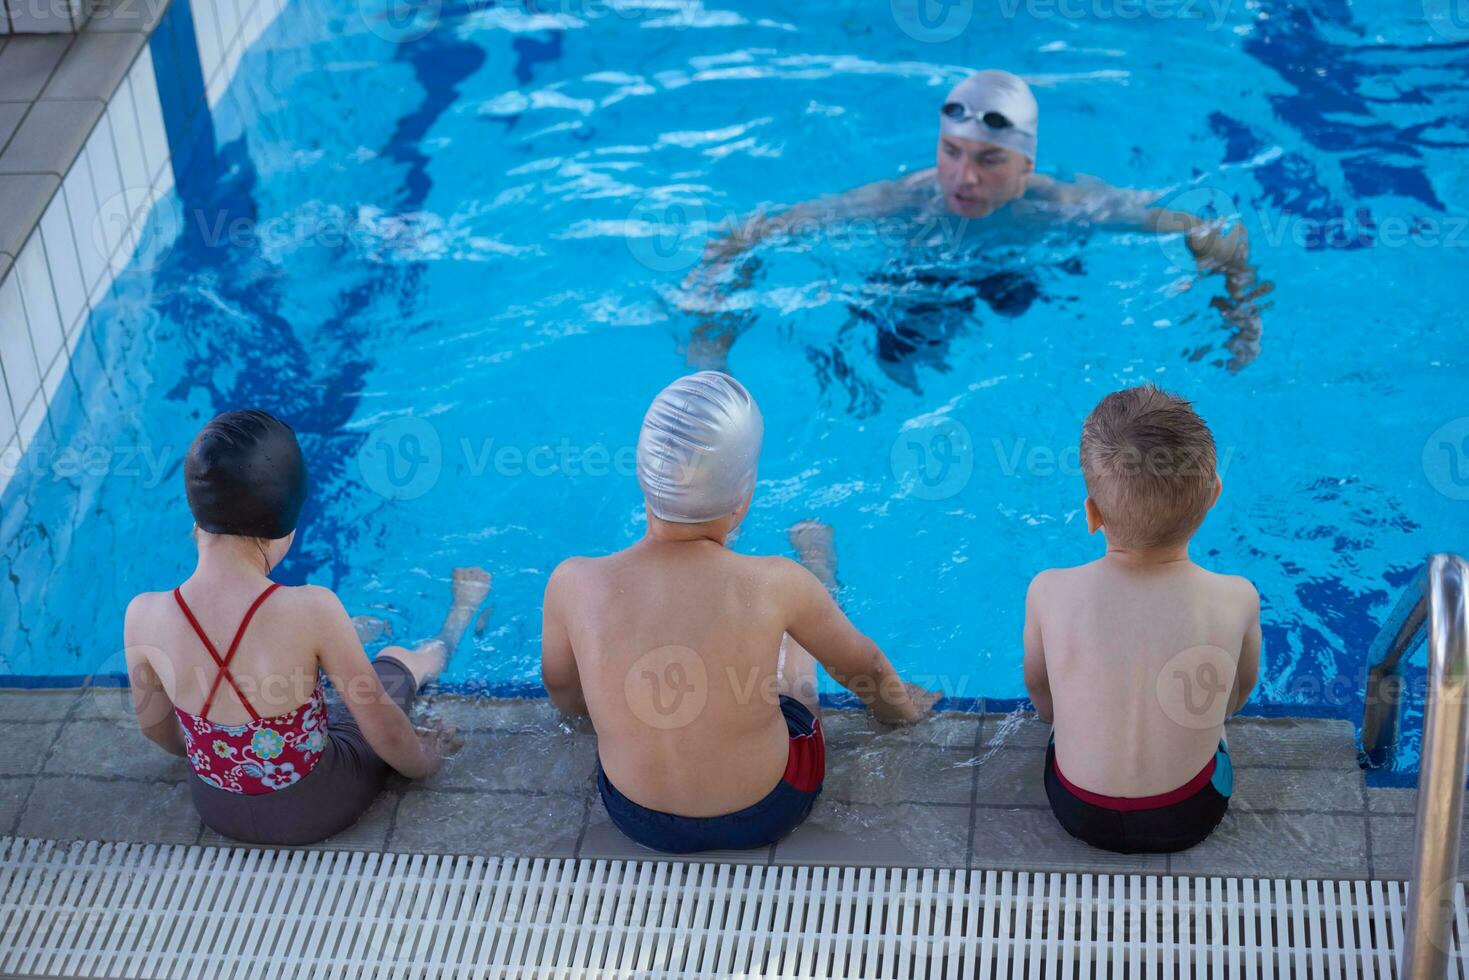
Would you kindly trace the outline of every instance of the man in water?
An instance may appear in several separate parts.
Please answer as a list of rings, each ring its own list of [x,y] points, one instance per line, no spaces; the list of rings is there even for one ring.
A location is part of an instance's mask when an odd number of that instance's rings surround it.
[[[1007,216],[1014,224],[1062,224],[1182,235],[1203,274],[1223,272],[1229,298],[1214,301],[1235,333],[1226,344],[1236,371],[1257,355],[1261,326],[1255,300],[1271,290],[1269,283],[1257,283],[1243,225],[1226,233],[1219,223],[1184,212],[1151,206],[1157,194],[1115,188],[1093,179],[1068,184],[1035,172],[1039,107],[1028,85],[1020,77],[998,69],[974,73],[953,88],[941,107],[936,166],[896,180],[879,181],[836,196],[799,204],[777,215],[754,215],[708,245],[704,263],[687,281],[700,298],[689,305],[707,316],[690,343],[690,358],[718,358],[738,333],[739,322],[730,313],[720,312],[717,282],[737,257],[768,237],[797,235],[845,221],[901,218],[913,224],[909,242],[924,243],[936,233],[954,245],[971,222]],[[748,283],[749,269],[735,272],[741,277]]]

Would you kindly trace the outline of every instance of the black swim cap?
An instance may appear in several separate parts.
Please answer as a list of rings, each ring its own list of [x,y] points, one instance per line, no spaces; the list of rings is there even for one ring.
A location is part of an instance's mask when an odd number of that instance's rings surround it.
[[[262,410],[229,411],[214,418],[201,430],[191,446],[184,467],[188,503],[199,528],[210,533],[279,539],[293,532],[306,495],[307,481],[303,456],[292,428]]]

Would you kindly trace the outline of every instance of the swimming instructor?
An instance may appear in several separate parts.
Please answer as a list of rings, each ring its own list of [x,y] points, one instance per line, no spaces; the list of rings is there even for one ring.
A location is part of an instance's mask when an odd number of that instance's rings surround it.
[[[1213,301],[1235,333],[1225,344],[1233,356],[1229,366],[1239,370],[1258,354],[1261,325],[1255,300],[1272,290],[1270,283],[1259,283],[1249,259],[1249,242],[1242,223],[1226,232],[1221,221],[1208,221],[1186,212],[1151,206],[1158,196],[1152,192],[1123,190],[1092,179],[1068,184],[1035,172],[1038,135],[1038,104],[1025,80],[1001,69],[975,72],[953,88],[941,106],[936,166],[896,180],[881,181],[838,195],[800,204],[772,216],[757,213],[706,247],[703,267],[690,276],[690,285],[711,284],[736,257],[765,239],[848,220],[908,216],[916,223],[956,215],[964,222],[985,219],[1002,212],[1018,223],[1071,223],[1160,234],[1181,233],[1202,274],[1224,273],[1228,298]]]

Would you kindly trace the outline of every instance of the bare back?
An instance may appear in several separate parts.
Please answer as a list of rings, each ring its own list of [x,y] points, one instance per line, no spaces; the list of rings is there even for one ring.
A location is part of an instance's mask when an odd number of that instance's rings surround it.
[[[1070,781],[1089,791],[1109,796],[1138,797],[1171,792],[1198,774],[1216,751],[1237,687],[1242,659],[1258,658],[1258,596],[1245,579],[1211,573],[1186,560],[1165,566],[1137,567],[1103,559],[1081,567],[1046,571],[1033,582],[1030,613],[1038,620],[1045,667],[1053,703],[1057,765]],[[1246,661],[1243,671],[1253,685],[1254,664]]]
[[[257,609],[230,664],[229,673],[260,717],[272,717],[292,711],[310,698],[318,680],[319,638],[313,626],[317,613],[305,589],[278,588]],[[190,714],[199,714],[220,670],[170,592],[140,594],[128,612],[128,645],[141,650],[172,704]],[[225,657],[247,611],[260,593],[191,589],[187,582],[182,588],[185,600],[220,657]],[[251,722],[249,711],[242,705],[228,679],[220,679],[209,710],[208,719],[224,726]]]
[[[609,780],[634,802],[659,811],[695,818],[732,813],[764,798],[781,779],[788,757],[788,730],[779,709],[779,653],[787,626],[780,585],[799,567],[784,559],[742,556],[712,542],[674,544],[647,541],[605,558],[572,560],[559,569],[547,602],[555,604],[571,645],[588,712],[597,731],[600,757]]]

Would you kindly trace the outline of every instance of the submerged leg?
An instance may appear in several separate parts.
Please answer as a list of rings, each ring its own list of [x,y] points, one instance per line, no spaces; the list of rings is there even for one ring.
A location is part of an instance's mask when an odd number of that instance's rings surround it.
[[[419,686],[441,673],[449,657],[474,619],[477,611],[489,593],[492,582],[492,575],[477,566],[454,569],[452,580],[452,603],[441,628],[436,636],[421,643],[412,650],[400,647],[388,647],[380,653],[390,655],[402,662],[414,675],[415,683]]]
[[[836,577],[836,561],[833,529],[821,521],[809,519],[797,523],[789,529],[788,536],[800,562],[814,574],[828,590],[835,592],[839,586]],[[783,639],[780,653],[779,670],[781,692],[799,700],[813,712],[819,714],[816,662],[812,655],[787,634]]]
[[[797,523],[788,530],[788,537],[800,563],[817,576],[829,591],[836,592],[839,586],[836,576],[836,559],[834,547],[834,532],[830,526],[816,519],[807,519]]]

